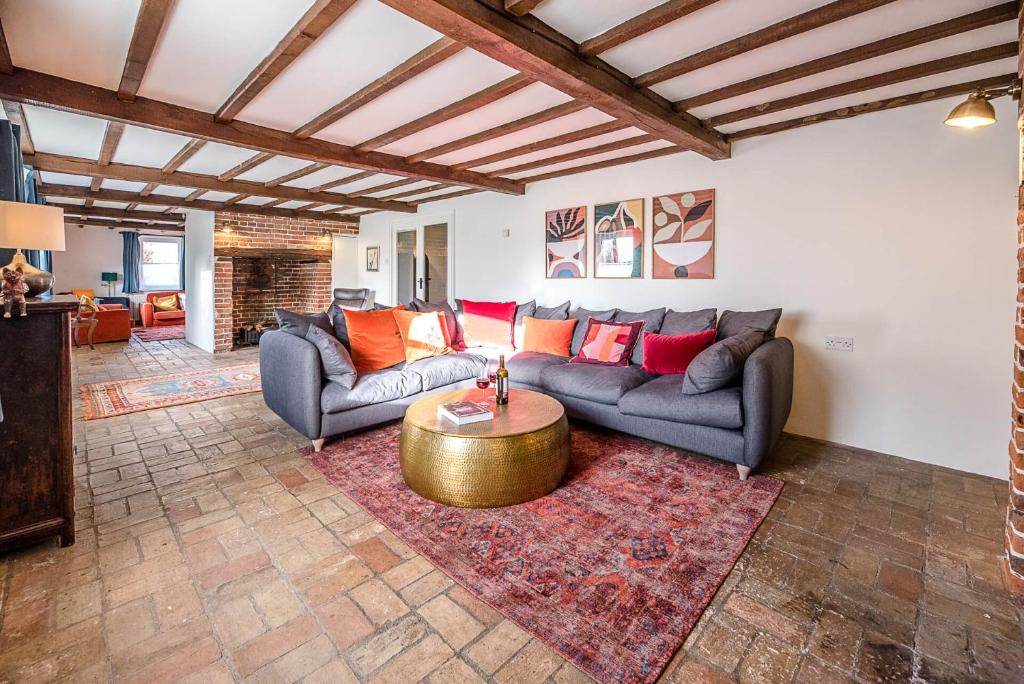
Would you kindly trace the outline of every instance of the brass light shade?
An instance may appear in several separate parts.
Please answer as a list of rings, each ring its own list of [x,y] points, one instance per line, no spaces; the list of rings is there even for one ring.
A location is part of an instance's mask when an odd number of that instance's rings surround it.
[[[955,107],[944,122],[950,126],[968,129],[993,125],[996,121],[996,114],[995,110],[984,93],[979,92],[970,94],[967,99]]]

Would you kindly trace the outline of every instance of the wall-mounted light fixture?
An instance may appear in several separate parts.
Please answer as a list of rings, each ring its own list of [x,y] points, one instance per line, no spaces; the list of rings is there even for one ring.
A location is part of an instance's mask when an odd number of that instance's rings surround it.
[[[1019,81],[1003,88],[989,89],[982,88],[969,95],[965,101],[957,105],[951,112],[945,121],[948,126],[970,129],[992,125],[996,123],[996,112],[990,101],[995,98],[1008,95],[1018,100],[1021,92],[1021,85]]]

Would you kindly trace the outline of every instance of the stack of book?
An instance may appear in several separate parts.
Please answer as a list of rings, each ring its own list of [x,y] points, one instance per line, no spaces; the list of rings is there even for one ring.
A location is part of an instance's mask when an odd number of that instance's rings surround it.
[[[486,403],[478,403],[470,401],[458,401],[439,405],[437,408],[438,416],[461,426],[494,419],[494,415]]]

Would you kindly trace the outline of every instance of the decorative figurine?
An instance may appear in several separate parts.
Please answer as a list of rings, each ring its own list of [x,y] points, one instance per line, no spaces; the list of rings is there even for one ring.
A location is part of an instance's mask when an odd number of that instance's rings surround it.
[[[11,318],[11,310],[14,303],[19,304],[20,316],[27,316],[26,294],[27,288],[23,281],[24,275],[20,267],[13,269],[4,267],[2,273],[3,277],[2,292],[4,311],[4,318]]]

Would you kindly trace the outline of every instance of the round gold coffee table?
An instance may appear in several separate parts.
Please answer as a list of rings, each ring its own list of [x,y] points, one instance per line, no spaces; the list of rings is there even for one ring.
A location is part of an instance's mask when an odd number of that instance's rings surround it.
[[[532,500],[548,494],[558,486],[568,466],[570,449],[568,423],[562,406],[557,400],[536,392],[512,389],[508,406],[496,407],[491,393],[474,389],[435,394],[416,401],[408,408],[403,424],[400,443],[400,461],[402,474],[409,487],[425,498],[451,506],[481,508],[507,506]],[[437,415],[437,405],[462,400],[480,401],[487,400],[495,416],[494,420],[459,426]]]

